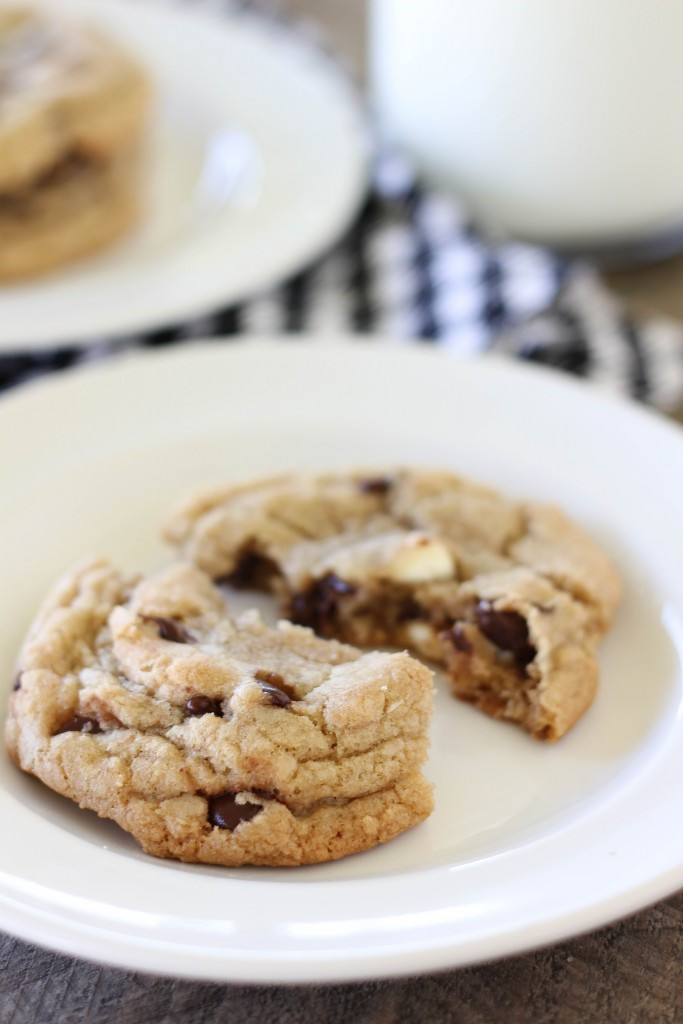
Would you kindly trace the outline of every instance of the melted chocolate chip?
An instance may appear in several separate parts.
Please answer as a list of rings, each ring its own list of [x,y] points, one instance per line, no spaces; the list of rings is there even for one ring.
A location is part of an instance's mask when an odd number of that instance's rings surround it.
[[[241,556],[235,568],[232,572],[220,577],[216,582],[220,584],[226,584],[237,589],[268,589],[271,581],[277,570],[274,562],[270,559],[253,551],[246,551]]]
[[[196,695],[187,700],[184,708],[186,716],[202,716],[208,714],[212,714],[218,717],[223,717],[221,702],[204,695]]]
[[[93,734],[102,732],[101,727],[97,719],[79,714],[75,714],[64,722],[54,734],[57,735],[68,732],[81,732]]]
[[[471,654],[473,650],[471,642],[460,626],[456,625],[449,631],[448,635],[454,647],[462,653]]]
[[[358,487],[361,493],[383,495],[387,493],[393,485],[393,481],[388,478],[375,477],[377,478],[368,478],[359,482]]]
[[[291,705],[292,701],[289,695],[279,688],[268,683],[259,681],[259,685],[264,695],[268,698],[268,702],[274,706],[283,708]]]
[[[158,627],[160,637],[165,640],[177,643],[190,643],[196,640],[181,624],[172,619],[160,616],[143,616],[143,619],[148,622],[154,622]]]
[[[352,584],[342,579],[333,573],[329,573],[318,580],[314,581],[308,590],[293,597],[290,608],[290,617],[295,623],[312,627],[316,632],[323,633],[330,628],[336,618],[340,598],[354,594],[357,588]]]
[[[208,818],[211,824],[217,827],[231,831],[237,828],[241,822],[250,820],[263,809],[259,804],[236,804],[236,794],[229,792],[208,797]]]
[[[272,687],[274,687],[281,691],[289,698],[290,702],[297,699],[295,691],[292,687],[287,684],[283,676],[278,672],[262,669],[258,669],[254,674],[255,679],[261,683],[265,683]]]
[[[422,608],[413,598],[408,596],[402,599],[398,605],[396,611],[396,621],[400,623],[420,618],[422,615]]]
[[[495,610],[489,601],[479,600],[475,610],[475,615],[478,627],[485,637],[502,650],[510,652],[519,666],[523,667],[530,663],[535,657],[537,652],[530,642],[527,623],[523,617],[517,612]]]
[[[290,618],[295,624],[312,626],[315,619],[315,601],[312,591],[296,594],[292,598],[290,605]]]
[[[356,592],[356,586],[342,579],[333,573],[328,573],[317,582],[316,586],[319,586],[323,592],[332,593],[340,595],[352,594]]]
[[[273,671],[263,669],[259,669],[253,674],[256,680],[281,688],[285,685],[284,677],[278,673]]]
[[[20,689],[21,689],[21,673],[18,673],[15,678],[13,684],[12,689],[14,693]]]

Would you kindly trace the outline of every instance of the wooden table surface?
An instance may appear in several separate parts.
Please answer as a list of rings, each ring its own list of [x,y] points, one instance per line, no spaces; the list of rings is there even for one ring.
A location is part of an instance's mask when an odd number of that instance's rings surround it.
[[[81,962],[33,947],[8,936],[0,937],[0,1024],[217,1024],[414,1024],[573,1024],[674,1024],[683,1020],[683,893],[679,893],[627,920],[549,948],[495,963],[411,979],[354,985],[261,988],[176,981]],[[659,266],[611,276],[611,282],[640,306],[683,317],[683,257]],[[287,0],[289,8],[322,21],[339,49],[358,67],[364,54],[364,0]]]

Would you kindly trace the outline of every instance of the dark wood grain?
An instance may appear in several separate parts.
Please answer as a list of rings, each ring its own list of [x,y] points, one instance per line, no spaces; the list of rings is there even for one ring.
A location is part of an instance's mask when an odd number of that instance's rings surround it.
[[[623,922],[550,948],[490,964],[411,979],[336,986],[259,987],[176,981],[89,964],[41,950],[6,936],[0,943],[0,1024],[243,1024],[527,1024],[675,1024],[683,1020],[683,892]]]

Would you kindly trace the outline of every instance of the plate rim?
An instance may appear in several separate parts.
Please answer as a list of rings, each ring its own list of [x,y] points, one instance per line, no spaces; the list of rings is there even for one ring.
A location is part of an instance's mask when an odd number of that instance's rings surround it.
[[[349,981],[443,970],[505,955],[511,955],[574,936],[622,918],[675,891],[683,882],[683,861],[677,867],[628,889],[628,899],[621,896],[593,902],[588,911],[579,908],[573,915],[576,921],[568,927],[568,916],[548,921],[530,937],[522,928],[516,943],[502,935],[465,947],[443,945],[391,954],[388,961],[364,951],[361,959],[320,957],[297,966],[294,957],[280,961],[290,974],[283,977],[272,963],[266,972],[258,956],[237,957],[232,963],[225,963],[225,955],[213,957],[211,964],[194,962],[186,968],[176,962],[172,970],[165,971],[159,959],[170,957],[166,949],[145,960],[132,960],[131,951],[121,942],[119,953],[111,947],[111,939],[93,940],[93,935],[55,941],[56,928],[35,929],[12,922],[12,930],[23,938],[61,950],[129,968],[179,977],[284,984],[296,984],[307,981]],[[210,339],[172,348],[163,353],[148,351],[128,352],[100,364],[79,364],[62,374],[33,380],[8,392],[0,402],[0,425],[18,403],[40,402],[42,392],[67,391],[72,386],[81,387],[95,376],[101,380],[129,370],[135,363],[158,367],[161,362],[227,361],[242,358],[259,360],[268,351],[288,360],[290,352],[299,352],[298,358],[323,358],[336,350],[347,360],[350,351],[363,352],[362,358],[448,362],[471,373],[499,373],[519,379],[519,375],[552,385],[589,401],[612,407],[649,424],[675,442],[683,456],[683,434],[674,422],[621,396],[608,393],[598,386],[574,379],[548,368],[524,365],[499,356],[465,359],[437,350],[404,347],[359,346],[360,336],[336,335],[323,346],[311,347],[311,338],[281,340],[276,337],[253,339]],[[0,904],[8,913],[6,894],[0,891]]]

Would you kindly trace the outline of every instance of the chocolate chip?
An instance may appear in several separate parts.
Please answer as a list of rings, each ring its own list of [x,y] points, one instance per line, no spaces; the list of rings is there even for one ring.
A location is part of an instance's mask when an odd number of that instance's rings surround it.
[[[259,681],[259,685],[263,693],[268,698],[268,702],[274,706],[283,708],[289,706],[292,702],[290,696],[281,689],[268,683]]]
[[[495,610],[490,602],[485,600],[479,600],[475,610],[475,615],[478,627],[485,637],[501,650],[510,651],[519,667],[524,667],[534,659],[537,652],[529,640],[528,626],[524,618],[517,612]]]
[[[358,487],[361,493],[383,495],[387,493],[393,485],[393,481],[388,478],[375,477],[377,478],[368,478],[359,482]]]
[[[256,680],[270,684],[270,685],[282,688],[285,684],[284,677],[280,674],[273,671],[263,669],[259,669],[253,674]]]
[[[182,644],[194,642],[195,638],[180,624],[172,619],[160,616],[152,616],[144,615],[143,620],[150,622],[154,622],[158,627],[159,635],[164,640]]]
[[[236,794],[229,792],[208,797],[208,818],[211,824],[222,829],[233,830],[237,828],[241,822],[250,820],[262,810],[262,806],[255,804],[236,804]]]
[[[456,625],[450,630],[448,635],[454,647],[461,652],[467,654],[471,654],[473,650],[471,642],[460,626]]]
[[[254,674],[254,678],[260,683],[264,683],[282,692],[288,698],[290,702],[296,699],[296,694],[293,688],[287,684],[283,676],[279,673],[274,671],[262,669],[257,669]]]
[[[102,732],[100,724],[97,719],[79,714],[75,714],[64,722],[56,731],[54,735],[57,735],[68,732],[81,732],[93,734]]]
[[[220,584],[226,584],[237,589],[268,589],[273,576],[277,573],[277,567],[271,559],[254,551],[245,551],[240,557],[236,566],[233,571],[219,578],[216,582]]]
[[[400,623],[420,618],[422,614],[422,607],[411,597],[406,597],[401,600],[396,609],[396,621]]]
[[[295,594],[290,603],[290,609],[289,616],[295,624],[311,626],[315,618],[315,604],[313,592],[309,591],[303,593]]]
[[[323,592],[330,592],[341,595],[353,594],[357,590],[356,586],[342,579],[333,573],[328,573],[317,582],[316,586],[319,586]]]
[[[12,688],[13,692],[20,690],[21,686],[21,673],[18,673],[15,678],[13,684]]]
[[[221,702],[204,695],[195,695],[186,702],[184,709],[187,716],[202,716],[208,714],[212,714],[218,717],[223,717]]]
[[[290,617],[295,623],[312,627],[316,632],[323,632],[330,627],[336,618],[340,598],[354,594],[357,589],[355,585],[344,580],[333,573],[329,573],[312,583],[308,590],[293,597],[290,607]]]

